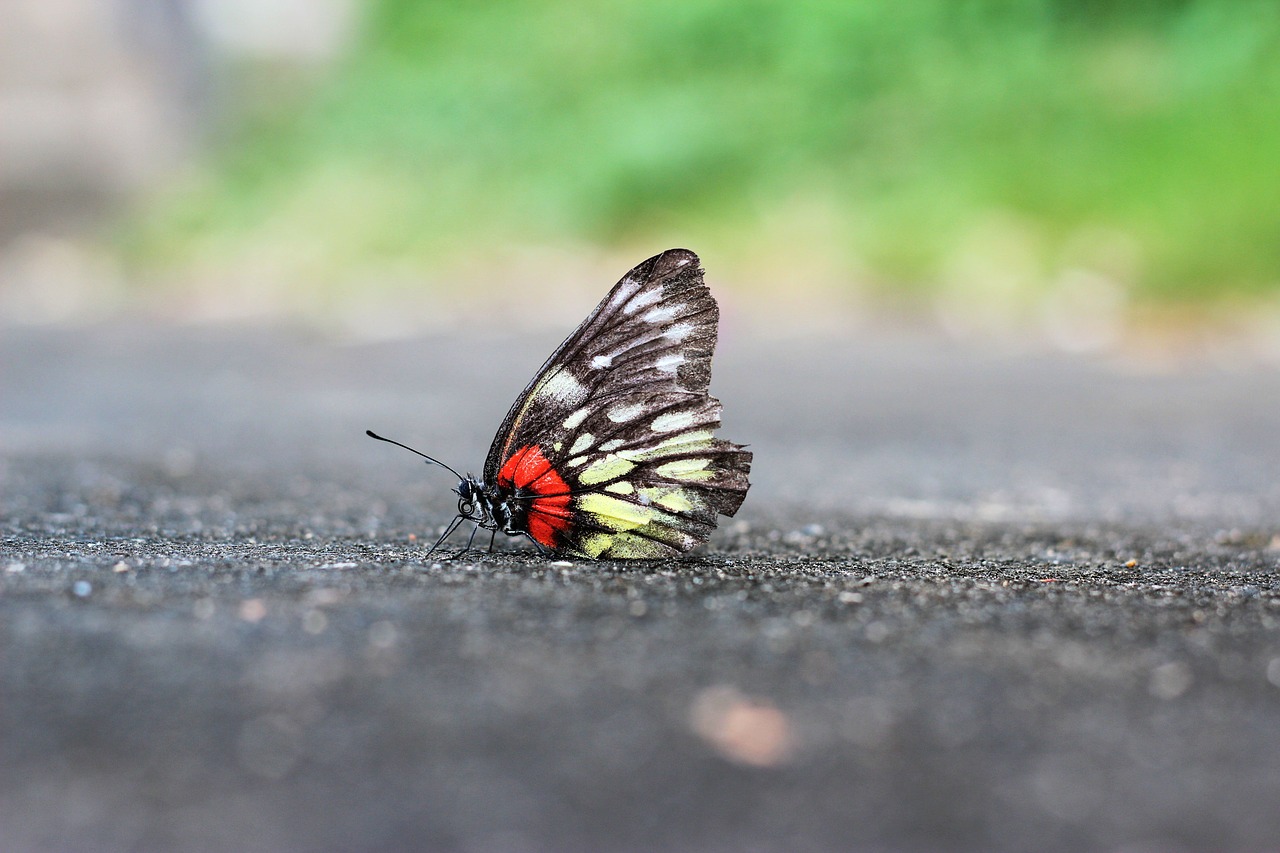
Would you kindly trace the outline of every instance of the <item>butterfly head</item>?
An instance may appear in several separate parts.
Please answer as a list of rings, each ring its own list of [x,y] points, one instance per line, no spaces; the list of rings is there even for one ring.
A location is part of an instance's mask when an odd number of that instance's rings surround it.
[[[461,479],[454,491],[459,496],[458,509],[458,514],[469,519],[484,518],[489,515],[489,502],[486,497],[483,483],[469,474]],[[480,513],[477,517],[477,508]]]

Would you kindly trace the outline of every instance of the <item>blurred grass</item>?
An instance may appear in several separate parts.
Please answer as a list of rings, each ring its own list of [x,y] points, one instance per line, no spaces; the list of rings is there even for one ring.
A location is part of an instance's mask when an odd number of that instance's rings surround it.
[[[508,245],[597,246],[643,250],[682,244],[722,257],[738,278],[768,287],[857,287],[910,295],[989,289],[991,278],[1006,282],[1001,299],[1046,291],[1071,271],[1086,270],[1140,300],[1160,302],[1246,297],[1280,291],[1280,3],[1258,0],[906,0],[902,2],[659,0],[645,4],[507,0],[478,5],[386,0],[372,4],[354,52],[304,99],[246,98],[234,128],[204,171],[133,219],[121,238],[133,263],[155,269],[210,268],[266,256],[277,273],[342,290],[360,268],[396,265],[427,274]]]

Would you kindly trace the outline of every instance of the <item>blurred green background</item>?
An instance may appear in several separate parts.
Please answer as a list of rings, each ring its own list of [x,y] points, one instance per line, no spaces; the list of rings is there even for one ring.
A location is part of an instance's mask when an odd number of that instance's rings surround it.
[[[514,0],[477,4],[381,0],[356,6],[350,37],[332,61],[301,74],[281,63],[233,61],[222,72],[224,103],[205,156],[147,193],[109,234],[133,280],[174,281],[257,270],[325,298],[457,285],[461,268],[481,282],[486,262],[508,263],[510,247],[542,247],[636,261],[671,244],[693,247],[727,286],[748,294],[815,292],[914,305],[1111,306],[1273,306],[1280,289],[1280,5],[1271,0],[905,0],[901,2],[662,0],[641,4]]]

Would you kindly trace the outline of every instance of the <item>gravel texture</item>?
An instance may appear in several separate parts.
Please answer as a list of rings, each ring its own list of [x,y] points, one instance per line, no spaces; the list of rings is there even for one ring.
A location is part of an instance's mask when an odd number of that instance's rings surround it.
[[[0,329],[0,851],[488,851],[1125,850],[1280,849],[1280,374],[1249,364],[1176,370],[956,346],[905,332],[810,340],[761,339],[726,323],[713,388],[726,404],[726,437],[752,444],[757,461],[747,505],[700,551],[678,562],[633,564],[546,562],[515,540],[452,560],[423,547],[450,515],[450,477],[362,434],[367,426],[475,471],[506,406],[558,338],[449,336],[345,345],[280,328],[176,328],[136,323],[74,329]]]

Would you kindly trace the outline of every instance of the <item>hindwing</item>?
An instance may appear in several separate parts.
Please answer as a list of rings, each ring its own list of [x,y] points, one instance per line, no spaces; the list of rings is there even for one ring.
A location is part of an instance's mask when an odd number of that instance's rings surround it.
[[[484,482],[527,497],[529,535],[556,552],[594,558],[658,558],[682,552],[706,540],[715,526],[717,513],[732,516],[745,498],[752,454],[741,446],[714,436],[720,422],[721,404],[707,393],[718,328],[718,307],[705,283],[696,253],[674,248],[645,261],[625,275],[575,331],[551,355],[508,412],[485,461]]]

